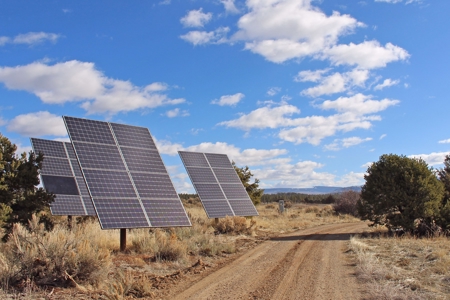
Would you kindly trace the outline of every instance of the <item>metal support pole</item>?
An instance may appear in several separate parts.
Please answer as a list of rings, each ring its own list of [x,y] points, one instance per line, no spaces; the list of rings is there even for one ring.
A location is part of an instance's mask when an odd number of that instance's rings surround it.
[[[121,229],[120,230],[120,251],[123,252],[126,250],[126,230],[127,229],[123,228]]]
[[[72,229],[72,216],[70,215],[67,216],[68,228],[70,232]]]

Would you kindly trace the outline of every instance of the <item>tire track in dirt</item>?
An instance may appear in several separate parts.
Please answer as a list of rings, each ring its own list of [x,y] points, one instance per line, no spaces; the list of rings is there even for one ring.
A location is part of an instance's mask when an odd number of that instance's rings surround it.
[[[352,274],[353,270],[347,264],[344,258],[345,244],[349,237],[349,234],[359,232],[366,228],[366,223],[358,223],[325,225],[296,232],[264,242],[229,264],[199,281],[183,292],[175,297],[175,299],[356,299],[360,298],[356,281]]]

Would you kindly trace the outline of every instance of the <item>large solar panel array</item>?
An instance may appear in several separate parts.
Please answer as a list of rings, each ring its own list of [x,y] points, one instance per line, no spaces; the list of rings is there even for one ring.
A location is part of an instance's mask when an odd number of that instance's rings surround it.
[[[97,121],[64,116],[64,120],[83,173],[102,228],[104,229],[123,228],[156,227],[191,226],[189,218],[175,189],[151,135],[147,128]]]
[[[31,138],[31,142],[34,152],[44,154],[44,160],[42,165],[41,174],[42,181],[44,188],[55,194],[55,201],[51,204],[50,208],[53,215],[66,215],[81,216],[86,215],[95,216],[96,214],[91,200],[80,168],[71,143]]]
[[[229,159],[227,155],[223,154],[204,153],[179,151],[179,154],[209,218],[220,218],[228,216],[256,216],[258,213]]]

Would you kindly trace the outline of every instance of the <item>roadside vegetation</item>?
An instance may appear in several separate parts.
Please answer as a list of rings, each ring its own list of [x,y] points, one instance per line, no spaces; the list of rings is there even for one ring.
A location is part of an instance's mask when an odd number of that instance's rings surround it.
[[[351,238],[350,245],[351,252],[356,262],[357,274],[358,279],[366,285],[367,299],[403,300],[416,299],[450,299],[450,241],[447,237],[418,238],[408,235],[397,237],[388,235],[387,231],[378,231]]]
[[[197,197],[183,201],[193,225],[192,227],[157,229],[139,229],[129,230],[127,236],[127,252],[122,254],[119,250],[119,230],[101,230],[97,220],[91,219],[73,225],[71,231],[67,227],[66,218],[60,217],[54,220],[54,228],[50,231],[45,230],[44,225],[39,223],[39,218],[33,217],[27,230],[21,223],[14,225],[8,242],[0,244],[0,298],[7,299],[32,299],[45,296],[52,292],[52,299],[130,299],[162,297],[162,291],[181,277],[203,272],[225,260],[273,236],[283,233],[325,224],[358,221],[358,219],[348,215],[337,215],[331,205],[291,205],[282,215],[278,211],[278,202],[256,206],[260,216],[252,218],[234,217],[223,218],[216,222],[207,217]]]

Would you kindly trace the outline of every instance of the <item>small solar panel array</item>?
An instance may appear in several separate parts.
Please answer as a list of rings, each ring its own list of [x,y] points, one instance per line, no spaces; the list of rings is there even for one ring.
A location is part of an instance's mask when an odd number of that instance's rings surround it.
[[[35,153],[44,153],[44,159],[41,171],[41,175],[44,188],[55,194],[55,201],[51,204],[50,208],[53,215],[95,216],[96,214],[93,206],[73,148],[71,143],[31,138],[31,143]]]
[[[179,151],[179,154],[209,218],[220,218],[228,216],[257,216],[258,213],[229,159],[227,155],[223,154],[206,153]]]
[[[93,203],[101,225],[102,229],[154,227],[191,226],[189,218],[175,189],[151,135],[147,128],[98,121],[69,117],[63,117],[69,135],[87,185]]]

